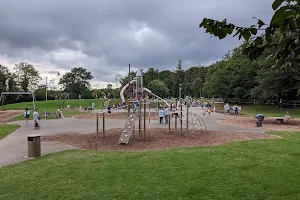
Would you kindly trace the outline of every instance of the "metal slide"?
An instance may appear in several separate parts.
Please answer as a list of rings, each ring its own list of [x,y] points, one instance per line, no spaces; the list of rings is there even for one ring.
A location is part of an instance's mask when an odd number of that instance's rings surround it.
[[[134,80],[130,81],[131,82],[127,84],[121,89],[120,94],[121,99],[122,103],[125,103],[126,102],[124,96],[124,92],[129,85],[135,82],[136,82],[135,78]]]
[[[168,106],[170,106],[169,103],[160,97],[153,93],[148,89],[144,87],[143,90],[149,93],[157,98],[161,100]]]
[[[122,103],[125,103],[126,101],[124,96],[124,92],[129,85],[135,82],[136,82],[136,77],[131,81],[129,81],[131,82],[127,84],[121,89],[120,94],[121,99]],[[145,91],[149,93],[155,97],[161,100],[168,106],[170,106],[169,103],[160,97],[153,93],[152,92],[152,91],[147,88],[145,88],[144,86],[143,91]]]

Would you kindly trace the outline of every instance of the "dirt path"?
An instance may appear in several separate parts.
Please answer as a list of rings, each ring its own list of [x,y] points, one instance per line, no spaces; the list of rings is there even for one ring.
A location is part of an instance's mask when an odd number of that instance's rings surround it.
[[[4,123],[9,122],[10,119],[15,117],[23,113],[23,111],[19,110],[3,110],[5,111],[0,111],[0,123]]]

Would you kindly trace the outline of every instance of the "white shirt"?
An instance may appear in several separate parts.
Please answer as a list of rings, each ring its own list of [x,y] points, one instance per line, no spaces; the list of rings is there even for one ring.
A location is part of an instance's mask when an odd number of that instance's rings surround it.
[[[36,111],[34,111],[33,114],[33,120],[36,120],[34,121],[38,120],[39,116],[38,112]]]
[[[159,110],[159,117],[164,117],[164,110]]]
[[[168,113],[169,109],[167,107],[164,111],[164,114],[167,115],[168,115]]]

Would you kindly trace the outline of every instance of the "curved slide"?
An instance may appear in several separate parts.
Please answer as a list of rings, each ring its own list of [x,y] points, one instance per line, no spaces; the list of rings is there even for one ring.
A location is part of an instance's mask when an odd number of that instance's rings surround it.
[[[121,99],[122,103],[126,103],[125,102],[124,92],[129,85],[135,82],[136,82],[136,78],[134,79],[127,84],[121,89],[120,94]],[[152,92],[152,91],[144,87],[143,90],[149,93],[155,97],[161,100],[168,106],[170,106],[169,103],[160,97],[153,93]]]
[[[137,81],[135,80],[131,80],[133,81],[129,81],[131,82],[127,84],[121,89],[120,94],[121,99],[122,103],[125,103],[124,92],[127,87],[131,84]]]

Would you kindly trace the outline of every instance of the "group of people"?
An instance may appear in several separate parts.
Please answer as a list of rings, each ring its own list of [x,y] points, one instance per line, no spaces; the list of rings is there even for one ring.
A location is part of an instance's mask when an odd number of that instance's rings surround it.
[[[241,110],[241,106],[234,105],[233,107],[232,105],[232,110],[233,110],[235,115],[238,115],[239,114]],[[229,104],[228,103],[224,105],[224,112],[228,114],[229,116],[230,112],[230,108],[231,109]]]
[[[35,128],[40,128],[40,123],[39,121],[40,119],[39,115],[36,108],[33,113],[33,119],[35,124]],[[28,126],[28,120],[30,116],[30,110],[29,112],[28,108],[26,108],[24,113],[24,117],[26,121],[26,125]]]
[[[33,115],[33,119],[35,126],[35,128],[40,128],[40,117],[38,112],[37,109],[34,109],[34,111],[32,115]],[[30,116],[31,113],[30,112],[28,108],[26,108],[24,114],[24,118],[26,122],[26,126],[28,126],[28,120]],[[59,107],[56,112],[56,117],[60,119],[63,118],[64,118],[62,111]],[[50,114],[50,113],[45,110],[44,111],[42,115],[43,119],[46,120],[47,118]]]

